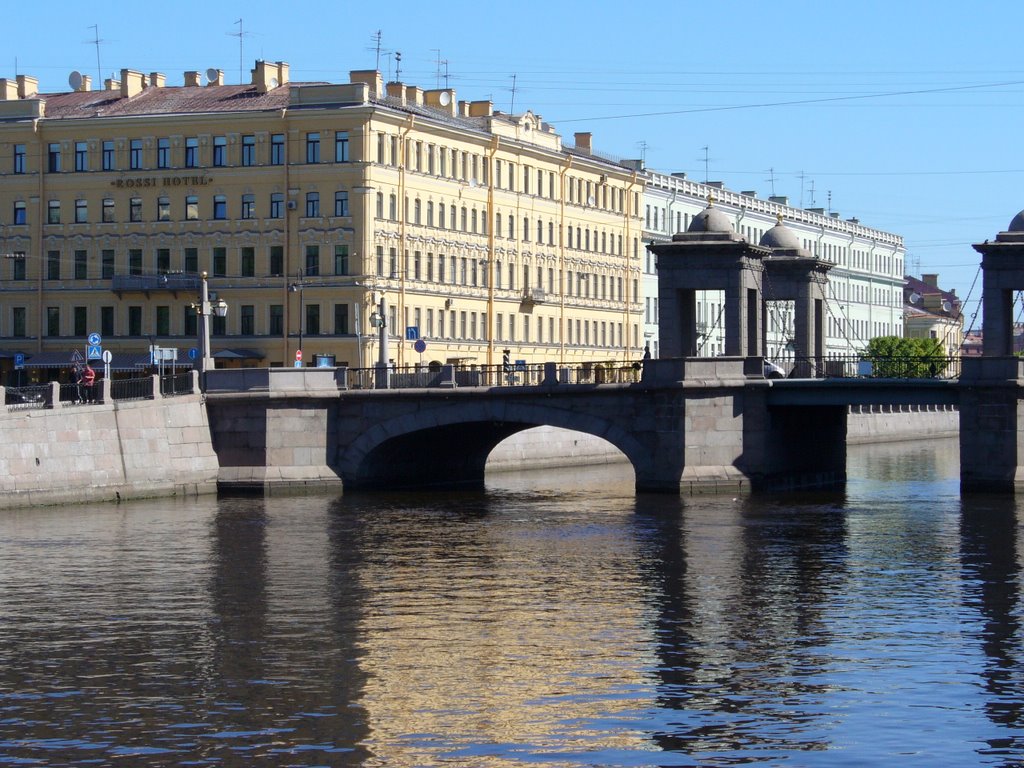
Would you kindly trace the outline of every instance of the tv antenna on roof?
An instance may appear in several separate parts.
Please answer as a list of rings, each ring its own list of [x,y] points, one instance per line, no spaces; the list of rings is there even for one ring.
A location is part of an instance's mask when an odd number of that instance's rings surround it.
[[[100,43],[106,41],[99,39],[98,28],[98,24],[94,24],[87,28],[94,30],[94,39],[85,42],[88,43],[94,44],[96,49],[97,73],[98,82],[101,87],[103,82],[102,73],[102,69],[100,59]]]
[[[518,75],[514,74],[510,76],[512,77],[511,95],[510,114],[513,115],[515,114],[514,110],[514,106],[516,91],[517,80],[517,76]]]
[[[238,25],[238,31],[225,33],[230,36],[237,37],[239,41],[239,84],[244,84],[244,69],[243,42],[244,38],[252,35],[252,33],[243,31],[243,19],[239,18],[234,24]]]
[[[769,175],[769,179],[765,181],[769,181],[771,186],[771,196],[776,196],[775,177],[774,168],[768,168]]]

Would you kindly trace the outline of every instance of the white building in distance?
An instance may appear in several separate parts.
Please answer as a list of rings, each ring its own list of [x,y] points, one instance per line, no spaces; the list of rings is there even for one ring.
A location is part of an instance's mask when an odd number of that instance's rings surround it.
[[[855,218],[845,219],[820,207],[804,209],[790,206],[786,197],[758,198],[754,191],[735,192],[725,189],[721,182],[698,183],[685,178],[685,174],[663,174],[643,168],[646,183],[642,207],[645,243],[669,241],[674,233],[687,230],[694,216],[707,207],[709,199],[732,218],[733,229],[755,245],[779,221],[779,215],[811,254],[831,262],[825,328],[825,352],[827,357],[853,355],[865,348],[871,337],[887,335],[903,336],[903,296],[905,251],[902,236],[865,226]],[[792,358],[793,318],[790,302],[770,302],[765,326],[767,334],[766,357],[779,362]],[[698,297],[698,323],[703,340],[701,356],[717,356],[724,351],[722,315],[723,296],[721,291],[709,291]],[[658,356],[658,299],[656,258],[649,250],[643,255],[644,339],[653,356]]]

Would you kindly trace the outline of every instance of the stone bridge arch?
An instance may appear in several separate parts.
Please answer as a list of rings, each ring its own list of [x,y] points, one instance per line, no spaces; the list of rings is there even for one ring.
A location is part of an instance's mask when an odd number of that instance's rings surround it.
[[[611,407],[609,416],[578,412],[554,401],[547,403],[502,400],[491,398],[472,403],[449,401],[401,415],[368,420],[366,429],[346,445],[338,445],[336,470],[346,488],[371,488],[412,486],[483,487],[486,461],[493,448],[512,434],[538,426],[553,426],[593,435],[607,441],[624,454],[638,478],[650,459],[650,450],[628,430],[629,419],[620,411]]]

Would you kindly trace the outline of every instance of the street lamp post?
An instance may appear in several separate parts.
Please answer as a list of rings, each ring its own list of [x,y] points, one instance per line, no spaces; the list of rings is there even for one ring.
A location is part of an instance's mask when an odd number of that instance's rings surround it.
[[[210,301],[208,288],[207,273],[201,272],[201,289],[200,302],[191,304],[191,308],[196,310],[199,322],[199,342],[200,346],[199,365],[199,370],[205,382],[205,373],[214,368],[214,361],[211,354],[210,332],[211,334],[210,321],[211,314],[218,317],[226,317],[228,306],[224,300],[220,299],[215,302]]]
[[[302,367],[304,364],[301,353],[303,345],[304,311],[304,288],[303,273],[298,271],[296,282],[291,284],[289,290],[293,293],[298,292],[300,301],[299,326],[298,353],[296,357],[296,367]]]

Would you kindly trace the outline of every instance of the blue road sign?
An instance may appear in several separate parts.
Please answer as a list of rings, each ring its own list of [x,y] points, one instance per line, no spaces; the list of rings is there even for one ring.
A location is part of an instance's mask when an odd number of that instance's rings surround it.
[[[407,326],[405,332],[405,336],[406,340],[416,341],[420,336],[418,326]]]
[[[19,370],[23,369],[25,365],[25,357],[24,353],[16,353],[14,357],[14,367]]]
[[[189,359],[194,360],[198,358],[198,348],[189,348],[188,355]]]
[[[87,341],[89,346],[100,346],[102,342],[100,334],[95,332],[88,333]]]
[[[414,350],[418,353],[422,354],[426,349],[427,346],[425,341],[421,339],[416,339],[414,346]]]
[[[102,355],[103,351],[101,346],[95,345],[90,344],[88,348],[87,354],[88,360],[98,360],[102,359]]]

